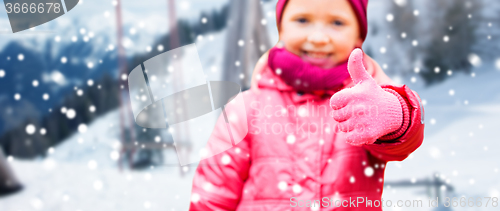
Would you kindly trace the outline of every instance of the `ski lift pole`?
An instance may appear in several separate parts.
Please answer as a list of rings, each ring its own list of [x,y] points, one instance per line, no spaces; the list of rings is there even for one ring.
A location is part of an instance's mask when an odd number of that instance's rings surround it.
[[[127,137],[127,131],[132,144],[134,140],[133,124],[130,124],[132,120],[130,117],[130,105],[127,101],[126,94],[127,86],[126,80],[123,80],[123,78],[119,78],[120,91],[119,101],[120,119],[121,147],[120,154],[120,158],[118,159],[120,172],[122,170],[122,166],[121,159],[122,161],[122,156],[127,150],[125,140]],[[126,76],[128,75],[126,59],[125,58],[125,50],[122,44],[123,36],[121,6],[121,0],[116,0],[117,4],[115,6],[116,15],[117,37],[118,61],[118,66],[120,77]],[[129,166],[130,168],[132,164],[131,155],[129,152],[127,157]],[[125,128],[126,127],[125,123],[128,123],[129,128],[128,132]]]
[[[171,47],[175,46],[176,47],[180,47],[180,41],[178,32],[177,27],[176,18],[176,9],[175,0],[168,0],[168,6],[169,20],[170,38],[170,45]]]
[[[170,36],[169,44],[171,49],[179,47],[181,45],[177,23],[176,9],[175,0],[168,0],[168,12]],[[178,80],[181,84],[185,81],[183,79],[182,68],[181,64],[177,69],[179,71],[174,71],[174,75],[177,80],[173,80],[174,86],[177,91],[179,87]],[[184,134],[174,133],[177,137],[185,138],[187,143],[189,139],[189,127],[185,126],[183,129]],[[185,149],[190,145],[185,142],[186,146],[176,146],[176,148],[181,149]],[[179,99],[182,107],[186,107],[186,106],[183,100]],[[181,115],[185,117],[188,115],[184,111]],[[178,152],[178,156],[183,156],[183,153]],[[181,170],[181,176],[183,176],[183,170]],[[189,153],[189,149],[187,149],[186,153]]]

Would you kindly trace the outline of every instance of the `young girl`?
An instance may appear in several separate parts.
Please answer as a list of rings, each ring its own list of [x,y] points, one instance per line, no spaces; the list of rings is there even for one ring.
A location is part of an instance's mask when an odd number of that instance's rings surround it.
[[[234,126],[233,130],[241,130],[248,125],[248,134],[235,147],[200,162],[194,177],[190,210],[382,210],[381,203],[385,166],[388,161],[402,161],[422,144],[423,136],[423,109],[417,94],[405,86],[395,86],[374,60],[363,54],[360,48],[367,35],[367,23],[366,16],[367,0],[279,0],[276,11],[280,42],[256,67],[256,86],[243,94],[246,106],[246,115],[247,123]],[[218,128],[227,126],[219,123],[214,131]]]

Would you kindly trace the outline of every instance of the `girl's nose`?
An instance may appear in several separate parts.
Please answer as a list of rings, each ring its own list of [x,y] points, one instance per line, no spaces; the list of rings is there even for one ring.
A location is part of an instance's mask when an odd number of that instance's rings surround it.
[[[313,43],[313,44],[317,44],[319,45],[328,43],[330,38],[329,38],[327,34],[325,34],[322,30],[318,29],[313,32],[307,37],[307,41]]]

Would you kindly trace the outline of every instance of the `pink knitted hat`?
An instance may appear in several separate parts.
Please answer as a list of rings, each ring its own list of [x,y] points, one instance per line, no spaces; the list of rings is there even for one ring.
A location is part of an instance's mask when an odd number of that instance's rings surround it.
[[[353,9],[356,14],[359,24],[360,28],[360,34],[363,41],[366,39],[368,29],[367,18],[367,8],[368,0],[348,0],[350,3]],[[284,9],[288,0],[278,0],[278,2],[276,8],[276,15],[278,27],[278,29],[281,27],[279,27]]]

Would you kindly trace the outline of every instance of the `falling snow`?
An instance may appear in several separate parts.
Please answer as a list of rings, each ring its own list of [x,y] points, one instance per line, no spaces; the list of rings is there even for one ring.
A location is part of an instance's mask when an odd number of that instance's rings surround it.
[[[282,191],[285,191],[287,189],[288,185],[285,181],[280,181],[278,184],[278,189]]]
[[[73,109],[69,109],[66,111],[66,115],[68,119],[74,119],[76,116],[76,111]]]
[[[17,92],[14,96],[15,101],[16,100],[20,100],[21,99],[21,95],[18,93]]]
[[[292,190],[294,193],[298,193],[302,192],[302,187],[298,184],[294,184],[292,188]]]
[[[45,135],[47,132],[45,128],[41,128],[40,130],[40,134],[43,135]]]
[[[474,66],[476,66],[476,67],[481,65],[481,59],[477,54],[471,53],[473,54],[469,54],[468,59],[470,63]]]
[[[30,135],[33,135],[36,131],[36,127],[32,124],[28,124],[25,129],[26,133]]]
[[[374,172],[374,169],[373,168],[368,166],[368,167],[365,168],[364,171],[365,176],[369,177],[373,176]]]
[[[288,144],[294,144],[296,139],[294,135],[291,134],[287,136],[286,141]]]
[[[48,99],[49,101],[49,96],[50,98],[49,94],[45,93],[42,95],[43,100],[47,101]]]
[[[226,154],[222,156],[221,161],[222,164],[227,165],[231,162],[231,157],[230,157]]]
[[[394,19],[394,18],[393,14],[388,14],[386,15],[386,19],[388,22],[392,22]]]
[[[86,133],[87,131],[87,126],[84,124],[80,124],[78,127],[78,131],[81,133]]]

